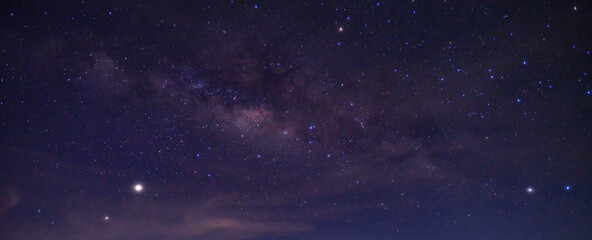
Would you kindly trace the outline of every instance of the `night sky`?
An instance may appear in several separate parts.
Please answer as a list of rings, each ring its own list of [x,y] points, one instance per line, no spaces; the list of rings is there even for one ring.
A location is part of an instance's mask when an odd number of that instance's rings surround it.
[[[403,1],[84,1],[1,1],[0,10],[0,238],[10,240],[226,240],[537,239],[592,239],[592,1],[407,0]]]

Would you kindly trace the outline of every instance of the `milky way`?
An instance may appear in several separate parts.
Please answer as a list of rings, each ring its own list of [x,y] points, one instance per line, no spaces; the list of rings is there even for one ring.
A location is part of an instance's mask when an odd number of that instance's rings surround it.
[[[224,1],[11,1],[0,3],[0,238],[20,240],[135,239],[261,239],[592,239],[592,153],[591,39],[592,3],[582,1]]]

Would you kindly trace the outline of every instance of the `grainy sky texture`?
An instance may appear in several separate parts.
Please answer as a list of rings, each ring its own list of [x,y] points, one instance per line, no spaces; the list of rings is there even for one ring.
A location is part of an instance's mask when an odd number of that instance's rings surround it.
[[[421,1],[146,1],[1,1],[0,10],[0,238],[10,240],[228,240],[511,239],[592,239],[592,55],[592,5],[591,1]]]

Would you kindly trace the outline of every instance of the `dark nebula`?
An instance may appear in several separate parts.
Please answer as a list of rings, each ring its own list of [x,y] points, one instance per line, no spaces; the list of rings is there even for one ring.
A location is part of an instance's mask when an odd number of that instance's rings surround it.
[[[211,240],[454,239],[592,239],[592,55],[592,3],[588,1],[458,1],[454,0],[360,1],[69,1],[9,1],[0,4],[0,240]]]

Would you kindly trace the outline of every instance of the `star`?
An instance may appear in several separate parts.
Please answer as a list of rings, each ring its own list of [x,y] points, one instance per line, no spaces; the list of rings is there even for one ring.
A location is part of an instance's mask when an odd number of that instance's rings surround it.
[[[142,192],[143,190],[143,185],[139,184],[136,184],[134,187],[134,191],[138,193]]]
[[[104,219],[106,221],[108,221],[110,219],[109,216],[105,216]]]
[[[534,188],[532,187],[527,187],[526,190],[527,193],[530,194],[534,193]]]
[[[344,30],[344,28],[343,27],[339,27],[338,30],[339,32],[343,32]]]

